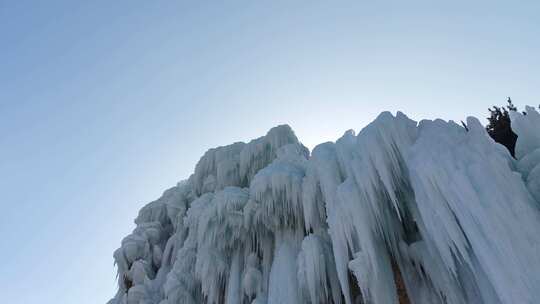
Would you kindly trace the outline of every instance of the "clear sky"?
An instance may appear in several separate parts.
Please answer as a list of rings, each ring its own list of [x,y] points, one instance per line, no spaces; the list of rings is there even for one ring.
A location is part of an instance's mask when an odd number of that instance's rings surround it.
[[[116,291],[112,254],[132,228],[138,210],[178,181],[188,177],[200,156],[209,148],[264,135],[270,127],[288,122],[307,146],[338,138],[347,129],[359,130],[384,110],[402,110],[414,119],[425,118],[463,119],[469,115],[485,117],[489,106],[511,96],[517,106],[540,103],[540,1],[440,1],[394,1],[192,1],[50,1],[0,0],[0,236],[0,302],[14,304],[105,303]]]

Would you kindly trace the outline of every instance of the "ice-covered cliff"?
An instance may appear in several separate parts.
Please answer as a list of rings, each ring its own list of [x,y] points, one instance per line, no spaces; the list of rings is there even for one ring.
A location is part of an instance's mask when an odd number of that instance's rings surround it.
[[[475,118],[467,119],[468,130],[454,123],[440,120],[415,122],[401,113],[384,113],[357,134],[348,130],[338,141],[320,144],[310,154],[287,125],[272,128],[265,136],[247,143],[238,143],[209,150],[199,161],[189,179],[166,191],[161,198],[145,206],[139,213],[133,233],[125,238],[114,256],[118,269],[119,291],[109,304],[248,303],[373,303],[380,304],[404,302],[417,303],[540,303],[540,114],[527,107],[527,115],[512,113],[512,126],[518,137],[515,161],[504,147],[494,142]]]

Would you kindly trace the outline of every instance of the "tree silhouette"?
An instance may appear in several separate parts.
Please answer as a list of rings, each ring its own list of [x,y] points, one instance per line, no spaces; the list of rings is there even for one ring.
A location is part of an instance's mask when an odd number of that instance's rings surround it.
[[[486,127],[488,134],[497,142],[505,146],[510,152],[513,157],[515,157],[515,147],[517,136],[511,129],[511,122],[510,118],[509,111],[517,111],[517,108],[514,106],[510,97],[508,97],[507,101],[508,105],[505,107],[501,107],[493,106],[493,108],[489,108],[490,116],[488,119],[489,123]]]

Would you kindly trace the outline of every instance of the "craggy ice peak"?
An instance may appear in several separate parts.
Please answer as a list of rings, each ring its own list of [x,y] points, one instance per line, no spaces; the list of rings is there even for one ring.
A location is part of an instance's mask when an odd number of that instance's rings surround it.
[[[386,111],[356,135],[349,130],[334,143],[321,143],[310,153],[298,140],[289,126],[284,125],[273,128],[264,136],[247,143],[238,143],[209,150],[202,156],[190,178],[163,193],[162,197],[142,208],[135,222],[137,226],[114,253],[118,274],[118,292],[108,304],[138,304],[225,303],[229,304],[360,303],[388,304],[393,303],[485,303],[489,304],[540,303],[540,158],[540,114],[528,106],[526,114],[512,113],[512,127],[518,135],[515,160],[506,149],[492,140],[476,118],[467,119],[468,131],[456,123],[439,120],[415,122],[399,112],[394,116]]]

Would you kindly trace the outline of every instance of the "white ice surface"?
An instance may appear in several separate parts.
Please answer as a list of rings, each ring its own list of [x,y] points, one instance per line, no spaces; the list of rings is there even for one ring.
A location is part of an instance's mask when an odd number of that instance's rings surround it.
[[[512,113],[512,126],[517,135],[516,160],[500,145],[494,142],[475,118],[467,119],[468,131],[456,123],[439,120],[415,122],[401,113],[395,115],[385,112],[357,134],[348,130],[339,140],[318,145],[311,154],[297,139],[289,126],[279,126],[269,131],[267,135],[247,143],[238,143],[209,150],[198,163],[192,176],[164,193],[162,197],[144,207],[135,221],[137,226],[114,253],[118,274],[119,290],[109,304],[248,303],[270,304],[295,303],[398,303],[395,275],[398,268],[411,303],[485,303],[489,304],[540,303],[540,143],[540,114],[529,106],[526,114]]]

